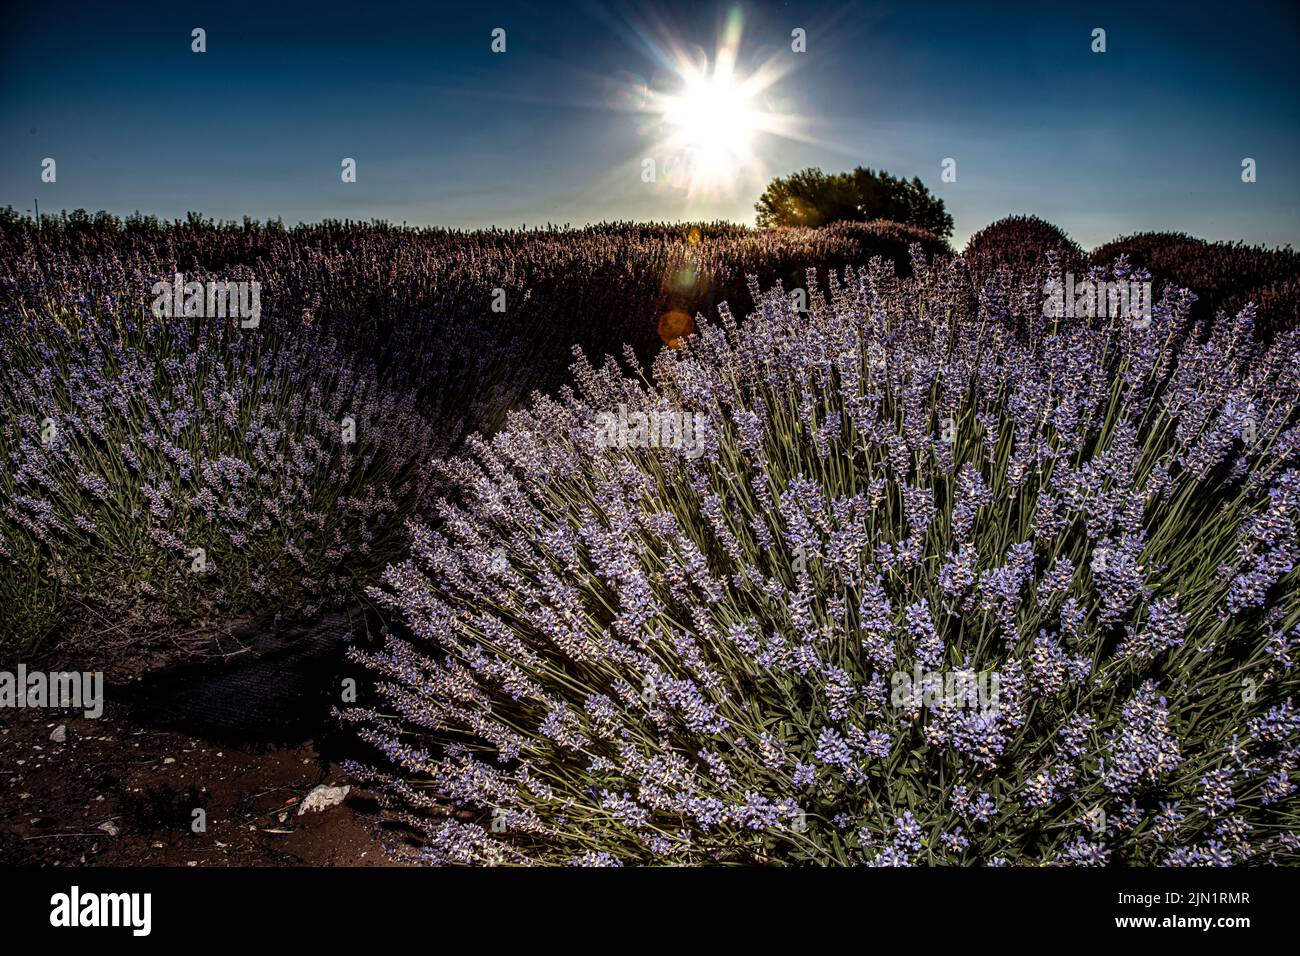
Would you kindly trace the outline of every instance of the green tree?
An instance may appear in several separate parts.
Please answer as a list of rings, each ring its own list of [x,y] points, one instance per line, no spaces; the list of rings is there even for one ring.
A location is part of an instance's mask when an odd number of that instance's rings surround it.
[[[931,194],[918,177],[908,180],[859,166],[851,172],[828,174],[815,167],[772,180],[755,206],[758,226],[797,225],[816,226],[839,221],[863,221],[885,219],[923,228],[942,238],[951,237],[954,219],[945,210],[943,202]]]
[[[809,168],[786,177],[773,179],[756,204],[757,223],[761,228],[781,225],[818,226],[838,221],[859,221],[863,218],[859,213],[856,193],[852,177],[845,173],[829,175],[818,168]]]

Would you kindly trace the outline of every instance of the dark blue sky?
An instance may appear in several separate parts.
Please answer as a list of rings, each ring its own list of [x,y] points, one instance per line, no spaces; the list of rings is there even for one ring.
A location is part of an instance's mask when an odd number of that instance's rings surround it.
[[[219,218],[373,218],[452,226],[636,219],[751,219],[765,179],[814,164],[833,171],[863,164],[923,179],[955,215],[957,241],[1010,212],[1036,213],[1058,224],[1087,247],[1131,231],[1173,228],[1209,238],[1300,245],[1300,30],[1296,4],[1000,3],[742,3],[741,73],[773,57],[790,71],[766,91],[764,104],[799,118],[800,139],[761,134],[753,146],[757,161],[720,190],[694,196],[670,182],[642,183],[642,159],[655,154],[658,136],[651,117],[610,107],[611,77],[623,70],[660,85],[668,41],[715,51],[729,4],[692,3],[183,3],[51,2],[4,7],[0,22],[0,201],[26,213],[38,197],[43,211],[80,207],[177,217],[192,209]],[[358,182],[344,185],[338,172],[344,156],[358,160]],[[1241,183],[1242,157],[1258,161],[1258,182]],[[58,182],[40,182],[42,158],[57,159]],[[1092,28],[1107,29],[1107,53],[1090,52]],[[790,52],[790,30],[807,30],[807,53]],[[206,29],[208,53],[190,52],[193,27]],[[494,27],[507,30],[507,53],[489,50]],[[957,182],[939,181],[944,157],[957,160]]]

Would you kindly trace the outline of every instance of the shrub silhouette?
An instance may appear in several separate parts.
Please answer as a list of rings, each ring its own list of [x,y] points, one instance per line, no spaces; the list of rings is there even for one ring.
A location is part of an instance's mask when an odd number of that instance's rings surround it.
[[[1000,266],[1005,266],[1018,275],[1034,283],[1047,262],[1047,253],[1054,253],[1063,272],[1073,272],[1080,277],[1085,270],[1086,255],[1059,227],[1036,216],[1015,214],[996,221],[973,235],[966,245],[963,256],[977,288],[981,288],[996,272]]]
[[[1300,255],[1288,247],[1274,249],[1237,242],[1209,242],[1181,233],[1148,232],[1124,237],[1098,247],[1091,256],[1093,264],[1107,265],[1123,254],[1133,266],[1146,268],[1156,279],[1193,290],[1198,299],[1191,310],[1194,317],[1209,324],[1220,309],[1233,315],[1251,302],[1256,306],[1259,331],[1265,337],[1300,326]]]
[[[858,167],[851,172],[827,174],[818,168],[811,168],[772,180],[755,205],[758,226],[818,226],[841,222],[888,220],[920,228],[942,239],[952,236],[953,218],[945,211],[943,202],[930,194],[919,178],[908,180],[892,176],[887,172]]]

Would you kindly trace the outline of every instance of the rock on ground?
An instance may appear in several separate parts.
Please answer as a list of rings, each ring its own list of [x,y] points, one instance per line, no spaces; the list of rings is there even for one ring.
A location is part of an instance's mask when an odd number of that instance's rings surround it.
[[[302,815],[308,811],[319,812],[341,804],[347,796],[351,789],[350,785],[332,786],[322,784],[315,787],[304,800],[298,809],[298,815]]]

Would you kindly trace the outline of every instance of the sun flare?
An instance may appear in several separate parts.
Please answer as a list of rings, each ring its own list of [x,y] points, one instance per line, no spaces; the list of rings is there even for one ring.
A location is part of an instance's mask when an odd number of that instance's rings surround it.
[[[763,117],[754,102],[753,94],[740,85],[732,73],[716,70],[710,74],[698,73],[683,77],[684,89],[679,95],[664,97],[662,117],[671,130],[670,144],[689,153],[695,162],[694,172],[701,181],[711,183],[734,172],[737,168],[751,163],[754,138],[763,127]]]
[[[716,194],[753,184],[743,182],[764,175],[760,154],[765,133],[793,138],[800,124],[794,116],[777,108],[774,85],[790,69],[793,62],[767,49],[767,56],[749,58],[749,70],[739,67],[741,23],[738,14],[731,17],[712,57],[699,48],[685,49],[672,45],[660,56],[667,66],[667,81],[655,88],[643,87],[640,109],[652,117],[656,135],[654,152],[665,179],[672,185],[684,187],[689,195]]]

